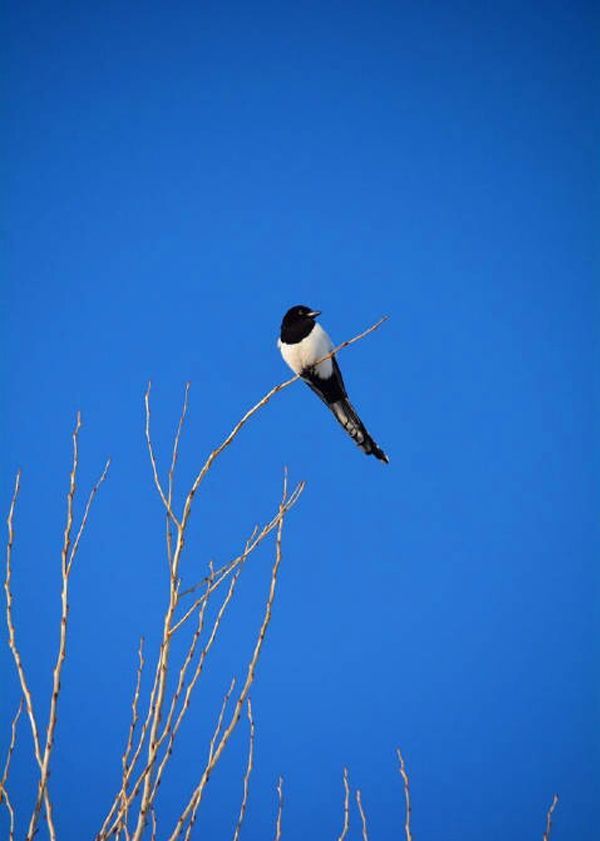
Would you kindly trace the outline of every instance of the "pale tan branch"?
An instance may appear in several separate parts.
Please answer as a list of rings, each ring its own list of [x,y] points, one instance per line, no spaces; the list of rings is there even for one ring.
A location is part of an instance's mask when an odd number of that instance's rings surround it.
[[[7,790],[6,786],[10,770],[10,766],[12,757],[16,743],[17,727],[18,723],[23,707],[24,700],[21,698],[17,711],[11,723],[11,736],[2,776],[0,780],[0,806],[4,801],[9,815],[9,841],[14,841],[15,817],[14,809]]]
[[[127,798],[128,764],[129,758],[132,748],[135,730],[139,719],[138,712],[138,706],[140,691],[143,668],[145,663],[143,654],[144,642],[144,638],[141,636],[138,651],[138,664],[135,688],[131,705],[131,719],[128,732],[127,743],[122,758],[122,777],[121,800],[123,804],[123,810],[120,827],[127,828]]]
[[[248,548],[253,542],[260,529],[259,524],[255,525],[251,534],[246,542],[246,547],[244,553],[216,570],[214,570],[212,560],[209,562],[210,574],[199,581],[183,590],[179,592],[180,599],[195,592],[201,587],[213,581],[223,573],[227,574],[231,571],[232,565],[237,563],[243,557],[248,554]]]
[[[157,679],[158,671],[160,664],[160,660],[158,660],[154,680],[150,693],[148,704],[146,717],[141,727],[136,747],[122,782],[122,787],[117,793],[101,828],[96,837],[98,841],[104,839],[117,832],[120,826],[122,811],[120,811],[109,831],[109,827],[110,823],[115,813],[121,804],[121,810],[130,805],[134,797],[133,795],[128,795],[123,803],[122,798],[123,787],[126,790],[130,777],[136,765],[144,744],[146,735],[154,712],[155,697],[158,683]]]
[[[14,841],[15,835],[15,813],[13,805],[6,788],[3,791],[0,795],[0,803],[5,802],[9,817],[9,841]]]
[[[167,718],[161,735],[156,742],[156,754],[167,735],[171,736],[168,749],[159,767],[153,789],[149,798],[149,803],[153,802],[165,766],[170,756],[175,736],[189,702],[189,696],[184,701],[183,710],[178,718],[173,732],[171,726],[173,716],[177,701],[183,688],[186,673],[195,651],[197,642],[204,625],[204,618],[207,602],[204,602],[198,616],[198,625],[180,671],[178,682]],[[138,794],[142,784],[151,770],[152,765],[149,761],[144,769],[139,773],[130,793],[122,800],[119,814],[108,835],[112,834],[118,825],[124,810],[128,808]],[[135,754],[127,774],[127,783],[138,758],[143,741],[144,732],[136,750]],[[151,701],[148,715],[144,724],[144,730],[148,727],[154,703]],[[101,833],[105,831],[109,821],[115,809],[112,809]],[[156,680],[152,691],[156,689],[157,685]]]
[[[218,588],[225,578],[229,576],[234,570],[244,563],[247,558],[279,524],[282,518],[296,503],[304,487],[304,483],[300,482],[296,487],[286,502],[285,506],[265,525],[257,536],[255,527],[253,534],[243,553],[215,572],[214,581],[206,592],[192,603],[181,618],[171,627],[171,635],[175,634],[201,604],[209,597],[212,592]]]
[[[275,834],[274,841],[281,841],[282,833],[282,818],[284,801],[283,796],[283,778],[281,775],[278,780],[277,788],[278,800],[278,808],[276,820]]]
[[[212,571],[205,581],[208,585],[207,590],[200,598],[196,600],[179,622],[171,628],[171,637],[193,613],[199,607],[203,613],[209,597],[233,570],[241,567],[246,558],[279,523],[281,519],[297,501],[304,487],[298,485],[285,503],[282,511],[279,507],[277,513],[265,526],[260,534],[256,538],[257,526],[253,531],[242,554],[216,572]],[[98,839],[110,837],[117,830],[124,805],[118,794],[113,803],[98,835]],[[127,783],[139,756],[151,716],[154,712],[155,706],[153,699],[156,691],[159,662],[152,690],[152,696],[148,711],[148,715],[142,729],[137,747],[127,773]],[[141,785],[152,768],[149,760],[144,769],[138,775],[136,781],[126,799],[126,803],[129,807],[139,792]],[[210,647],[224,611],[233,593],[231,589],[218,615],[217,625],[211,634]],[[201,671],[200,667],[186,696],[182,710],[187,709],[190,693]],[[156,746],[156,751],[163,742],[167,729],[166,726]],[[172,745],[173,737],[167,750],[167,755]],[[116,810],[120,810],[117,817],[113,820]],[[180,722],[179,718],[176,727],[178,729]],[[164,768],[164,757],[161,772]],[[172,717],[169,713],[168,721]]]
[[[157,837],[157,823],[155,811],[154,807],[152,805],[151,810],[151,828],[152,826],[151,835],[151,841],[156,841]]]
[[[150,403],[151,381],[149,381],[145,396],[145,411],[146,415],[145,432],[147,446],[152,469],[153,473],[154,483],[168,516],[176,526],[180,525],[178,520],[172,510],[171,505],[165,494],[160,479],[151,436],[151,412]]]
[[[276,540],[276,556],[272,571],[271,582],[264,615],[253,654],[249,663],[246,680],[235,705],[230,721],[221,738],[212,758],[207,764],[203,772],[199,783],[179,818],[168,841],[176,841],[179,837],[192,812],[197,809],[201,801],[208,780],[239,720],[240,714],[253,682],[257,663],[262,649],[267,629],[271,619],[273,603],[275,596],[278,574],[282,558],[281,544],[284,517],[280,518]],[[287,497],[287,473],[284,479],[282,500],[280,504],[280,511],[283,511]],[[299,485],[299,494],[304,488],[304,482]]]
[[[73,543],[72,540],[74,499],[77,485],[77,476],[79,461],[78,437],[81,426],[81,416],[78,412],[74,431],[72,435],[73,449],[73,457],[67,496],[67,510],[61,557],[61,574],[62,578],[61,599],[61,613],[58,650],[53,673],[53,683],[44,752],[41,765],[37,796],[26,838],[31,841],[36,832],[42,801],[44,799],[50,772],[50,763],[54,742],[54,737],[57,721],[57,711],[60,692],[62,671],[66,655],[66,647],[69,607],[68,603],[69,579],[72,565],[78,549],[80,540],[86,525],[92,503],[99,488],[105,480],[111,461],[106,462],[104,470],[94,486],[89,496],[79,530]]]
[[[12,571],[12,552],[14,541],[14,516],[16,503],[20,488],[21,471],[18,471],[7,519],[8,534],[6,556],[6,573],[4,585],[6,600],[6,618],[8,633],[8,644],[14,659],[24,699],[32,735],[35,757],[40,770],[43,764],[37,720],[34,711],[32,696],[26,678],[23,662],[16,641],[16,635],[12,612],[13,602],[11,589]],[[50,796],[46,787],[44,795],[44,803],[49,834],[52,841],[56,841],[56,834],[54,826]]]
[[[249,725],[249,740],[247,765],[243,783],[243,794],[238,817],[233,837],[233,841],[238,841],[246,811],[248,798],[250,777],[253,769],[254,739],[254,722],[252,712],[251,700],[248,696],[247,703],[247,713]]]
[[[168,504],[172,509],[174,485],[175,470],[177,462],[181,435],[187,413],[190,387],[190,383],[188,381],[185,385],[184,399],[181,412],[178,423],[173,445],[171,463],[168,476],[168,491],[167,496]],[[166,529],[167,553],[169,564],[172,562],[172,530],[171,521],[168,513],[166,519]]]
[[[210,762],[214,754],[215,745],[221,730],[227,706],[236,683],[236,679],[234,677],[223,699],[219,714],[209,746],[209,752],[208,761]],[[190,841],[197,817],[197,813],[200,802],[199,800],[193,808],[187,828],[184,841]]]
[[[356,794],[356,800],[359,812],[361,819],[362,831],[362,835],[363,841],[368,841],[368,831],[366,815],[362,803],[362,798],[360,789],[357,789]]]
[[[558,794],[554,794],[552,802],[547,812],[546,817],[546,824],[545,831],[543,837],[543,841],[549,841],[551,832],[552,824],[552,820],[554,811],[559,801],[559,797]]]
[[[80,526],[70,552],[67,567],[67,574],[70,573],[73,562],[78,550],[81,538],[85,529],[93,501],[100,487],[107,477],[111,462],[108,458],[102,473],[91,490],[86,504]]]
[[[6,783],[8,779],[12,757],[16,743],[17,726],[22,712],[24,700],[21,698],[17,711],[11,723],[11,736],[4,767],[2,777],[0,780],[0,805],[2,802],[2,798]]]
[[[350,788],[349,789],[348,771],[345,767],[343,773],[344,795],[344,814],[342,830],[338,838],[338,841],[343,841],[346,839],[349,829],[350,814],[349,810]]]
[[[226,596],[216,616],[210,636],[202,651],[194,673],[186,689],[183,703],[173,726],[169,722],[165,727],[160,740],[161,744],[168,735],[169,739],[168,745],[158,769],[152,795],[152,801],[155,797],[166,765],[172,754],[175,739],[190,704],[193,691],[202,673],[205,661],[217,635],[222,619],[233,596],[240,573],[239,569],[232,579]],[[178,698],[178,694],[172,706],[173,711]],[[229,693],[233,692],[234,680]],[[183,685],[184,673],[181,685]],[[224,715],[225,707],[222,708]],[[229,694],[225,698],[228,700]],[[213,746],[211,742],[211,751]]]
[[[400,749],[396,750],[399,763],[399,772],[402,778],[405,798],[405,835],[406,841],[412,841],[411,826],[411,814],[412,810],[411,805],[410,789],[409,778],[406,769],[404,760],[402,755]]]
[[[228,704],[236,684],[236,678],[233,677],[229,687],[223,699],[219,714],[209,746],[208,758],[210,762],[214,756],[216,742],[221,732],[222,727],[225,714]]]

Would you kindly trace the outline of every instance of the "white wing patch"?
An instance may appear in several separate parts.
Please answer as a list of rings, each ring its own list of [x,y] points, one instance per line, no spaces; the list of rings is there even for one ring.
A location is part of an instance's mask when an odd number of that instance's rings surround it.
[[[300,342],[293,344],[287,344],[278,339],[278,345],[285,361],[295,374],[299,374],[306,369],[313,367],[316,361],[330,353],[334,346],[330,338],[320,325],[316,323],[309,335]],[[323,379],[327,379],[332,375],[333,369],[332,360],[328,359],[316,366],[316,374]]]

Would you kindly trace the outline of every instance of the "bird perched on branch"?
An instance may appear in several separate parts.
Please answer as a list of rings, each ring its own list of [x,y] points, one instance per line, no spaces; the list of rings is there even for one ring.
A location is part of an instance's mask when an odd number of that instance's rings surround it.
[[[284,360],[293,371],[301,377],[328,407],[356,444],[368,455],[372,455],[388,464],[389,458],[372,438],[349,401],[339,366],[334,356],[325,359],[331,352],[334,346],[329,336],[316,320],[321,312],[302,305],[297,305],[288,310],[282,321],[278,345]]]

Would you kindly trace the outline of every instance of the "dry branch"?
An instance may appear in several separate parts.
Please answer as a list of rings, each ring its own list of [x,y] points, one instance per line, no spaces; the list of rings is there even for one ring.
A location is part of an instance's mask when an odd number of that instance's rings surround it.
[[[349,831],[349,804],[350,792],[347,768],[344,768],[343,774],[344,794],[344,815],[342,831],[339,836],[338,841],[344,841]]]
[[[243,793],[241,805],[233,837],[233,841],[239,841],[239,837],[246,810],[249,790],[249,782],[253,767],[254,737],[254,723],[250,698],[248,696],[247,703],[247,714],[249,725],[249,740],[247,765],[243,783]]]
[[[11,761],[16,743],[17,727],[18,723],[23,707],[23,698],[21,698],[17,711],[11,723],[11,736],[2,777],[0,780],[0,806],[4,801],[9,815],[9,841],[14,841],[15,817],[14,810],[6,786],[10,770]]]
[[[284,801],[283,798],[283,777],[280,776],[277,784],[278,804],[278,808],[276,820],[275,836],[274,841],[281,841],[282,833],[282,817]]]
[[[222,735],[217,746],[203,771],[199,782],[177,822],[170,836],[168,841],[177,841],[186,823],[197,809],[202,799],[205,788],[210,776],[239,720],[240,714],[253,682],[256,668],[272,613],[272,608],[275,596],[278,574],[282,558],[281,544],[285,505],[287,498],[287,474],[284,479],[282,499],[280,505],[280,516],[276,540],[276,556],[272,571],[270,587],[262,623],[259,632],[257,641],[248,667],[246,680],[237,700],[229,723]],[[300,483],[298,497],[304,488],[304,483]]]
[[[546,824],[545,831],[543,837],[543,841],[549,841],[552,825],[552,819],[554,811],[558,803],[559,799],[558,794],[554,794],[552,802],[549,807],[546,816]]]
[[[12,594],[11,589],[12,567],[12,551],[14,540],[14,513],[20,486],[21,471],[16,474],[15,484],[7,521],[8,533],[6,560],[6,574],[4,586],[6,598],[6,617],[8,632],[8,644],[14,659],[24,699],[32,734],[35,757],[39,768],[42,769],[42,758],[38,728],[33,706],[33,702],[27,681],[21,656],[17,645],[15,628],[12,613]],[[56,836],[53,819],[51,799],[46,785],[44,793],[44,802],[47,825],[51,841],[56,841]]]
[[[368,841],[368,833],[367,822],[365,812],[362,803],[362,798],[360,789],[357,789],[356,794],[356,799],[357,805],[361,819],[362,831],[362,835],[363,841]]]
[[[72,435],[73,449],[73,458],[67,495],[67,510],[61,557],[61,575],[62,579],[61,598],[61,611],[59,643],[55,666],[53,672],[53,683],[44,751],[41,764],[37,798],[31,816],[26,841],[31,841],[36,833],[40,810],[46,791],[50,770],[50,763],[54,742],[54,737],[57,721],[57,711],[61,685],[61,676],[66,654],[66,649],[69,607],[68,603],[69,581],[71,571],[96,493],[106,478],[110,464],[108,460],[103,471],[89,495],[80,526],[74,541],[72,543],[73,515],[73,508],[76,489],[79,460],[78,438],[81,425],[81,416],[78,412],[74,431]]]
[[[399,763],[399,771],[402,778],[405,798],[405,835],[406,841],[412,841],[411,826],[411,804],[409,778],[406,769],[404,760],[402,755],[400,749],[396,750]]]
[[[181,434],[187,413],[189,397],[190,384],[188,381],[185,385],[184,398],[173,444],[171,463],[168,475],[168,486],[167,499],[169,507],[172,507],[174,487],[175,469],[177,464]],[[166,532],[167,554],[169,565],[172,561],[172,526],[170,517],[167,512],[166,521]]]

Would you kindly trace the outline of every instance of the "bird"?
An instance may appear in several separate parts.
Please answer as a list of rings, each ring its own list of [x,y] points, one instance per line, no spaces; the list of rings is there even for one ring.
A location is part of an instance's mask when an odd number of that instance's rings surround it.
[[[281,323],[280,335],[277,343],[284,360],[294,373],[300,376],[332,412],[337,420],[364,453],[368,455],[373,455],[382,462],[389,463],[389,458],[372,438],[349,400],[338,363],[334,355],[327,357],[335,347],[328,334],[316,320],[322,312],[303,305],[295,305],[286,312]]]

